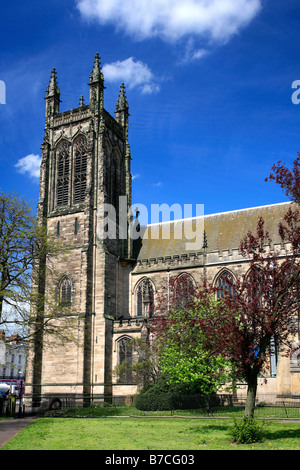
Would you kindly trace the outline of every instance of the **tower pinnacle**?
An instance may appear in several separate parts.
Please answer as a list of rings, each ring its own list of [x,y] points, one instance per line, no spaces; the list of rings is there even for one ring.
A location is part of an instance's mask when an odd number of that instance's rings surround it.
[[[59,105],[61,101],[60,98],[60,88],[59,90],[56,74],[56,70],[54,67],[51,72],[51,75],[49,85],[47,86],[46,95],[46,121],[47,121],[50,115],[54,115],[59,113]]]
[[[93,70],[91,71],[90,78],[90,83],[92,83],[100,81],[104,81],[104,79],[103,75],[101,71],[101,65],[100,60],[99,53],[96,53],[94,63]]]
[[[124,134],[127,144],[128,142],[128,119],[130,115],[129,114],[129,108],[125,93],[125,87],[124,83],[122,83],[120,89],[119,97],[116,104],[116,119],[119,124],[121,124],[124,129]]]
[[[79,102],[79,107],[83,107],[85,105],[85,101],[83,95],[81,95]]]
[[[56,70],[54,67],[51,72],[51,75],[49,84],[47,88],[47,97],[58,95],[60,95],[60,90],[58,86],[56,74]]]
[[[119,112],[128,110],[129,107],[128,104],[126,97],[125,91],[125,87],[124,83],[122,83],[120,88],[120,92],[119,97],[117,101],[116,108],[116,112]]]
[[[94,113],[98,114],[103,108],[103,101],[104,81],[104,77],[101,70],[100,58],[98,53],[96,53],[93,68],[90,75],[90,80],[89,84],[90,88],[90,106]]]

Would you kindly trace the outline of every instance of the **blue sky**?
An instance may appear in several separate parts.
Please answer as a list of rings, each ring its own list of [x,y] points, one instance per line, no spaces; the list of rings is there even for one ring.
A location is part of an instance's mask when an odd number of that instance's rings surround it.
[[[5,103],[0,105],[0,188],[5,191],[17,191],[36,206],[38,195],[38,167],[44,130],[45,94],[52,68],[56,67],[62,102],[61,110],[76,108],[82,94],[88,104],[89,88],[87,84],[96,52],[100,54],[106,86],[104,101],[105,107],[113,116],[120,85],[124,81],[131,114],[129,136],[132,154],[133,204],[152,204],[203,204],[207,214],[286,201],[279,187],[264,181],[273,163],[281,159],[290,166],[300,150],[300,106],[292,102],[293,82],[300,79],[300,8],[294,0],[143,0],[77,0],[21,1],[12,0],[1,4],[1,20],[0,79],[6,86]]]

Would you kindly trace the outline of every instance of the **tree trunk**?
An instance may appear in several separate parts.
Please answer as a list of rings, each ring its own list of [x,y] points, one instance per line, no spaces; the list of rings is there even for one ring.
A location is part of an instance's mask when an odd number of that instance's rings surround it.
[[[0,322],[2,317],[3,304],[4,298],[1,294],[0,299]]]
[[[254,416],[255,403],[257,388],[257,375],[255,374],[256,375],[252,375],[248,382],[247,396],[245,408],[245,415],[248,419],[252,419]]]
[[[5,262],[6,264],[6,260],[4,261],[0,258],[2,262],[1,264],[0,281],[0,319],[1,321],[3,311],[4,297],[5,285],[6,279],[5,272],[3,266]]]

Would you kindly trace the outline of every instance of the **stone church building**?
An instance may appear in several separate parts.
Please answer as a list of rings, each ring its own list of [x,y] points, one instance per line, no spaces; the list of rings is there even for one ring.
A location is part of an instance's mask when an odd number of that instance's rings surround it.
[[[194,286],[200,286],[205,279],[217,286],[225,272],[234,278],[247,271],[248,263],[240,254],[239,245],[248,230],[254,231],[259,217],[263,217],[274,244],[280,245],[277,228],[290,203],[285,203],[215,214],[186,220],[184,227],[197,236],[198,243],[189,243],[185,236],[175,236],[180,222],[172,221],[140,228],[140,237],[136,240],[129,234],[133,227],[137,230],[138,222],[137,215],[131,215],[132,198],[131,155],[128,139],[129,110],[123,83],[116,104],[115,118],[104,109],[104,79],[98,54],[97,53],[89,80],[90,93],[88,106],[81,97],[78,108],[60,112],[60,92],[54,68],[46,94],[45,133],[42,148],[38,218],[46,221],[48,233],[54,236],[67,250],[67,255],[55,259],[56,281],[51,294],[59,306],[67,305],[69,314],[76,322],[76,341],[67,341],[63,344],[52,343],[41,334],[29,351],[26,375],[26,400],[28,405],[39,406],[42,400],[57,397],[69,397],[86,401],[134,394],[138,388],[127,377],[119,378],[114,375],[114,368],[131,354],[127,343],[133,338],[140,337],[147,328],[147,322],[153,313],[157,294],[163,286],[168,287],[170,278],[185,275]],[[280,357],[275,351],[270,354],[269,373],[259,380],[258,395],[271,394],[279,396],[300,395],[300,355],[295,354],[292,358]],[[107,213],[100,209],[111,206],[116,209],[116,228],[114,236],[101,237],[100,228]],[[38,290],[45,293],[48,281],[46,275],[39,278]],[[38,314],[46,316],[46,311]]]

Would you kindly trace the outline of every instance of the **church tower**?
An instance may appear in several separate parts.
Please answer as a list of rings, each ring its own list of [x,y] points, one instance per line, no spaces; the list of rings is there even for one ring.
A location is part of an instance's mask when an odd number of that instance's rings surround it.
[[[46,93],[45,133],[43,142],[38,209],[38,219],[46,225],[48,234],[54,237],[64,250],[63,255],[51,260],[45,259],[40,263],[46,267],[38,278],[38,290],[44,294],[50,290],[60,312],[73,318],[77,328],[75,341],[66,341],[64,345],[48,339],[46,330],[38,336],[30,351],[27,369],[26,395],[35,407],[39,406],[43,398],[66,396],[82,397],[87,404],[97,395],[107,397],[111,396],[112,372],[112,336],[114,319],[128,315],[126,302],[120,302],[121,290],[129,292],[124,283],[128,283],[129,273],[132,267],[132,248],[128,233],[130,221],[129,212],[131,205],[131,158],[128,140],[128,126],[129,110],[123,83],[116,104],[116,119],[104,109],[104,82],[99,55],[96,54],[89,82],[89,104],[85,105],[82,95],[77,108],[60,112],[60,90],[55,69],[53,69]],[[108,222],[114,222],[106,216],[109,207],[115,215],[115,230],[106,232]],[[47,265],[50,261],[55,268],[53,279],[49,282]],[[47,301],[38,315],[47,319]]]

